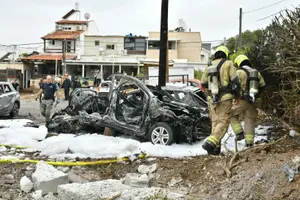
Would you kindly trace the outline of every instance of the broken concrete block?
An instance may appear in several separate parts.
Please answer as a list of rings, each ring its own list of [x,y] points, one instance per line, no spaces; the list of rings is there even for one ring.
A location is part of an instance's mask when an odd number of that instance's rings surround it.
[[[180,200],[184,200],[185,198],[185,196],[180,194],[175,193],[166,191],[165,189],[157,188],[132,188],[128,190],[126,190],[124,191],[121,196],[120,199],[125,200],[131,200],[150,199],[165,199]]]
[[[61,184],[58,188],[58,198],[61,199],[66,199],[87,200],[98,200],[111,199],[115,199],[122,194],[123,191],[126,190],[131,189],[127,186],[123,184],[119,181],[117,180],[113,180],[109,179],[109,180],[94,182],[87,183],[81,184],[77,183],[62,185]]]
[[[138,168],[138,172],[142,174],[150,174],[156,171],[157,167],[157,164],[152,164],[154,165],[140,165]]]
[[[89,182],[88,180],[84,178],[79,175],[75,174],[72,170],[68,172],[68,178],[71,183],[85,183]]]
[[[136,173],[128,173],[127,175],[126,173],[125,180],[125,185],[127,185],[131,187],[138,188],[142,188],[149,187],[149,177],[145,174],[141,175]]]
[[[39,190],[35,191],[35,192],[31,194],[32,199],[37,200],[41,200],[43,196],[42,195],[42,191],[40,190]]]
[[[23,176],[20,181],[20,186],[21,190],[27,193],[29,193],[33,188],[33,184],[29,178],[25,176]]]
[[[57,187],[60,185],[69,183],[68,176],[68,175],[56,169],[52,166],[43,161],[40,161],[36,166],[36,170],[33,174],[32,177],[34,185],[35,190],[42,190],[42,195],[46,194],[50,192],[55,193],[57,193]]]
[[[42,200],[59,200],[52,194],[54,193],[50,193],[48,194],[42,198],[44,199]]]
[[[65,173],[66,173],[71,169],[68,167],[57,167],[57,170],[61,171]]]

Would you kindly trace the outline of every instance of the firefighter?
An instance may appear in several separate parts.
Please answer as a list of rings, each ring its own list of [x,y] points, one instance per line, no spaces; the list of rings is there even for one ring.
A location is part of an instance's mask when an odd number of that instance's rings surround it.
[[[240,55],[235,59],[234,64],[237,68],[237,75],[239,78],[241,85],[241,93],[240,98],[237,98],[233,105],[232,110],[230,123],[234,132],[236,135],[236,140],[239,141],[245,139],[246,145],[247,147],[252,146],[254,142],[255,128],[255,121],[258,113],[257,112],[258,103],[260,100],[259,98],[265,86],[265,82],[263,78],[259,72],[255,69],[251,68],[251,64],[250,61],[246,55]],[[244,117],[244,131],[241,125],[240,120],[241,115],[245,116]]]
[[[207,137],[202,147],[206,150],[208,154],[216,155],[220,154],[220,145],[221,141],[225,134],[229,126],[230,120],[230,113],[232,106],[232,102],[234,97],[234,93],[239,93],[240,85],[238,77],[236,75],[236,70],[234,66],[232,61],[228,60],[229,50],[224,46],[219,46],[216,50],[215,57],[210,66],[207,67],[204,72],[201,79],[201,84],[206,90],[208,98],[210,114],[212,123],[211,135]]]

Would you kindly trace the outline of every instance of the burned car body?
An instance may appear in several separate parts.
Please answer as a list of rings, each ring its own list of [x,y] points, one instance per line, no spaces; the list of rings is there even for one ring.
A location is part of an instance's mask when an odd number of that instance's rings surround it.
[[[91,126],[95,128],[94,133],[104,127],[108,127],[117,132],[130,135],[146,138],[155,144],[168,145],[177,142],[186,141],[190,143],[196,140],[203,139],[210,134],[211,124],[207,110],[207,106],[194,102],[195,106],[189,105],[182,101],[178,100],[164,90],[158,87],[148,87],[142,82],[134,77],[126,76],[122,76],[118,85],[115,89],[112,89],[108,95],[99,96],[95,95],[95,99],[101,106],[99,111],[93,112],[89,108],[87,111],[74,109],[74,102],[71,97],[70,105],[66,109],[54,114],[48,128],[61,133],[77,133],[84,132]],[[69,132],[62,128],[64,123],[68,124]],[[80,95],[85,97],[86,101],[94,95]],[[93,105],[97,105],[94,101]],[[107,107],[104,113],[105,106]]]

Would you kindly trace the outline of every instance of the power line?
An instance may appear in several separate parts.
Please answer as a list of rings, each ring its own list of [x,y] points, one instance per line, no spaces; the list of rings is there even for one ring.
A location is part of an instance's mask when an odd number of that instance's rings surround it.
[[[280,10],[280,11],[270,15],[266,17],[262,18],[258,20],[257,21],[257,22],[260,21],[267,19],[276,15],[282,12],[283,11],[285,10]]]
[[[215,39],[217,40],[200,41],[190,41],[182,42],[184,41],[179,41],[180,44],[184,44],[201,43],[213,43],[222,42],[225,40],[221,39]],[[45,43],[43,42],[34,42],[32,43],[15,44],[0,44],[0,46],[6,47],[15,46],[20,46],[37,45],[41,45]],[[114,42],[104,41],[100,41],[100,43],[107,44],[125,44],[125,42]],[[96,41],[76,41],[76,43],[93,43]],[[63,41],[61,40],[54,40],[57,41]],[[51,41],[50,39],[49,41]]]
[[[265,9],[278,4],[287,0],[282,0],[277,2],[276,2],[272,4],[259,8],[246,12],[243,12],[243,14],[247,14],[261,10]]]

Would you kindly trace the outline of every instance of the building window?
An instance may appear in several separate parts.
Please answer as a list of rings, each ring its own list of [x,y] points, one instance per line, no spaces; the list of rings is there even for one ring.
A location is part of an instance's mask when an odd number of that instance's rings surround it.
[[[148,41],[148,49],[160,49],[160,41]],[[176,42],[174,41],[169,41],[168,44],[168,49],[176,49]]]
[[[168,44],[168,49],[174,49],[172,50],[176,49],[176,42],[174,41],[169,41]]]
[[[148,49],[159,49],[160,47],[160,41],[148,41]]]
[[[114,50],[115,49],[115,45],[106,45],[106,49],[110,50]]]
[[[99,46],[100,44],[100,42],[99,41],[95,41],[95,46]]]
[[[51,44],[54,45],[55,45],[55,40],[51,40]]]

